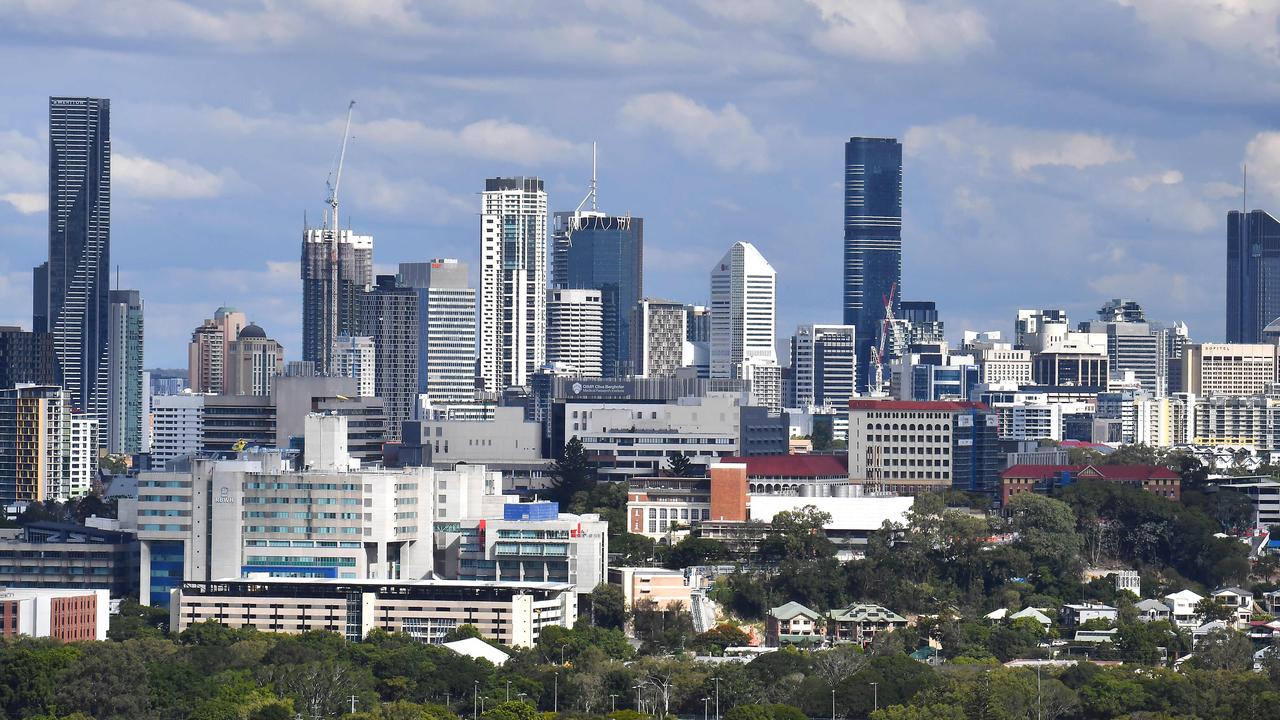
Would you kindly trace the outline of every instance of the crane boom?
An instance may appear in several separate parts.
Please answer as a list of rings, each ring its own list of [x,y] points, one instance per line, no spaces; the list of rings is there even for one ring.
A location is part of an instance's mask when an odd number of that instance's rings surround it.
[[[326,203],[330,206],[331,219],[335,231],[339,229],[337,213],[338,209],[338,194],[350,131],[351,120],[355,101],[351,99],[349,103],[339,157],[333,183],[329,187],[329,196]]]

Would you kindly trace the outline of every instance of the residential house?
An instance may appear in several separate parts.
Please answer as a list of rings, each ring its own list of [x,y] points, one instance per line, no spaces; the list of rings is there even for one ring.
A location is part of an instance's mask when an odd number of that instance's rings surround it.
[[[1009,616],[1010,621],[1016,620],[1024,618],[1029,618],[1034,620],[1046,629],[1052,625],[1052,619],[1039,609],[1032,607],[1027,607]]]
[[[1280,616],[1280,590],[1273,590],[1263,594],[1260,604],[1267,613],[1276,616]]]
[[[1134,607],[1138,614],[1138,621],[1145,622],[1168,621],[1171,619],[1171,612],[1170,607],[1163,602],[1155,599],[1144,599],[1134,604]]]
[[[1165,596],[1162,600],[1170,609],[1172,621],[1180,628],[1193,629],[1201,625],[1200,616],[1196,610],[1197,604],[1204,598],[1191,590],[1184,590]]]
[[[1061,617],[1064,626],[1072,627],[1080,625],[1090,621],[1100,619],[1110,623],[1115,623],[1118,615],[1118,609],[1109,605],[1094,603],[1083,603],[1081,604],[1067,604],[1063,606]]]
[[[828,611],[827,619],[827,637],[832,643],[843,642],[853,642],[869,648],[878,633],[890,631],[907,626],[907,619],[883,607],[872,604],[859,604],[855,603],[845,608]]]
[[[1212,591],[1211,597],[1232,610],[1235,616],[1235,629],[1242,629],[1247,628],[1253,614],[1253,592],[1237,587],[1225,587]]]
[[[1077,630],[1074,635],[1073,641],[1077,643],[1087,643],[1094,644],[1106,642],[1114,642],[1118,629],[1113,628],[1104,630]]]
[[[1214,620],[1196,627],[1192,632],[1193,649],[1211,633],[1221,630],[1230,630],[1233,626],[1226,621],[1218,620]]]
[[[771,647],[777,647],[786,644],[804,644],[821,642],[820,626],[821,614],[795,602],[789,602],[781,606],[773,608],[768,612],[766,619],[766,644]]]

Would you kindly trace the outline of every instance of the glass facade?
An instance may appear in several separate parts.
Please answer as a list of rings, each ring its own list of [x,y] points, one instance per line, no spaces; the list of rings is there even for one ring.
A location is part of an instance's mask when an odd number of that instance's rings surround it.
[[[630,327],[632,310],[643,296],[643,219],[629,216],[617,217],[591,213],[556,213],[554,231],[553,281],[556,287],[567,289],[595,289],[601,291],[603,310],[603,374],[609,377],[619,377],[630,373],[632,355],[630,347]]]
[[[150,546],[151,559],[150,568],[150,606],[166,607],[169,605],[170,591],[181,584],[183,580],[184,558],[184,547],[182,541],[151,541]]]
[[[1227,262],[1226,342],[1231,343],[1262,343],[1262,329],[1280,317],[1280,222],[1265,211],[1256,210],[1246,214],[1238,211],[1228,212]]]
[[[844,285],[843,300],[844,324],[856,326],[858,374],[857,379],[859,392],[866,389],[870,348],[879,344],[885,299],[901,281],[902,145],[896,139],[853,137],[846,144],[845,196]],[[899,286],[894,294],[895,311],[901,292]]]

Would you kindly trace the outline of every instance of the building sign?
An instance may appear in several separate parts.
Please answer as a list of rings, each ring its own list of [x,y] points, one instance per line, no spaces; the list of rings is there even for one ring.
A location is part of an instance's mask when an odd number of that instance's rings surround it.
[[[590,397],[594,398],[601,397],[618,398],[630,396],[632,389],[629,383],[587,380],[573,381],[569,388],[571,397]]]
[[[235,504],[235,498],[233,497],[229,486],[223,486],[218,489],[217,494],[214,500],[214,503],[219,504]]]

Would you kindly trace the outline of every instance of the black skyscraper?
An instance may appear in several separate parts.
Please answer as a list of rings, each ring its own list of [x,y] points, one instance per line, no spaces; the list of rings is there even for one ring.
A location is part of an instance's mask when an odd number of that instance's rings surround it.
[[[1280,316],[1280,223],[1266,211],[1256,210],[1246,214],[1239,211],[1229,211],[1227,219],[1227,270],[1226,341],[1230,343],[1260,343],[1262,329]]]
[[[599,212],[555,213],[554,225],[553,283],[556,287],[570,289],[593,289],[601,291],[603,308],[602,327],[602,361],[604,376],[615,377],[631,373],[633,356],[630,347],[630,327],[632,311],[643,295],[643,218],[627,216],[609,216]]]
[[[857,382],[859,392],[867,389],[869,349],[878,343],[884,314],[884,300],[897,285],[893,300],[896,308],[901,292],[902,145],[895,139],[853,137],[846,143],[844,273],[844,324],[856,326],[857,361],[858,365]]]
[[[70,392],[73,405],[84,412],[105,418],[107,392],[108,302],[110,253],[110,101],[106,99],[53,97],[49,101],[49,199],[48,206],[49,260],[35,269],[33,329],[51,333],[65,389]]]

